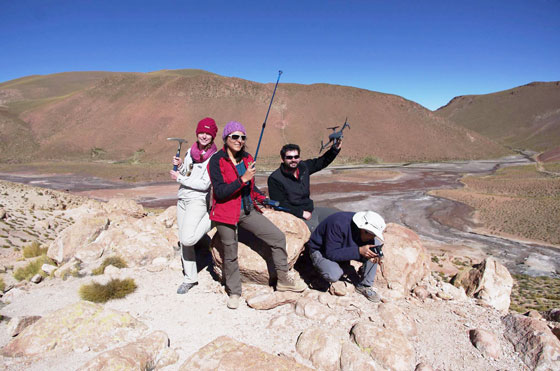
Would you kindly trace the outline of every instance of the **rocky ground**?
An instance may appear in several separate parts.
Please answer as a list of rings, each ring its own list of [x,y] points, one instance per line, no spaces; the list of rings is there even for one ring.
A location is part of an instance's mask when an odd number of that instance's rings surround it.
[[[35,258],[23,260],[19,249],[27,243],[13,238],[8,228],[8,240],[18,244],[2,249],[1,276],[5,284],[0,313],[4,318],[0,324],[0,363],[8,370],[81,369],[163,369],[281,369],[311,368],[326,370],[386,369],[403,370],[423,369],[452,370],[490,369],[514,370],[559,368],[560,341],[555,336],[557,322],[514,314],[507,313],[513,280],[505,268],[490,258],[458,279],[464,289],[443,282],[429,269],[430,257],[417,235],[409,229],[391,223],[388,228],[384,271],[378,273],[376,286],[384,300],[378,304],[370,303],[347,283],[341,283],[324,292],[300,257],[296,267],[312,288],[301,294],[273,292],[270,286],[244,283],[243,303],[238,310],[227,310],[224,289],[212,265],[204,267],[199,274],[199,285],[185,296],[175,292],[182,279],[179,257],[174,249],[177,234],[173,207],[158,215],[148,213],[130,200],[116,200],[103,204],[52,191],[47,195],[52,205],[45,208],[45,218],[59,219],[60,229],[38,233],[35,240],[46,245],[56,270],[37,283],[15,280],[12,275],[17,267],[24,266]],[[9,183],[2,183],[3,225],[14,225],[12,217],[36,225],[31,206],[43,191]],[[92,282],[105,283],[114,278],[133,278],[138,288],[125,298],[98,304],[81,301],[79,293],[80,286]],[[297,221],[274,214],[288,237],[290,257],[295,260],[301,251],[301,239],[306,239],[298,230]],[[251,250],[241,246],[240,263],[246,278],[251,270],[267,275],[266,267],[254,262]],[[128,263],[128,268],[119,269],[109,266],[101,276],[91,274],[105,257],[117,254]],[[559,320],[551,310],[549,319]]]

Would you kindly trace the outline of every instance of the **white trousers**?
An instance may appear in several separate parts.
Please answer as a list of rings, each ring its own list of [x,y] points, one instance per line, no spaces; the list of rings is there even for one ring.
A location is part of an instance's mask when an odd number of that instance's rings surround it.
[[[211,223],[207,209],[206,200],[197,199],[191,200],[179,199],[177,205],[177,218],[179,238],[182,247],[181,255],[183,267],[184,283],[193,283],[198,281],[197,274],[196,256],[194,246],[204,235],[210,231],[211,227]]]

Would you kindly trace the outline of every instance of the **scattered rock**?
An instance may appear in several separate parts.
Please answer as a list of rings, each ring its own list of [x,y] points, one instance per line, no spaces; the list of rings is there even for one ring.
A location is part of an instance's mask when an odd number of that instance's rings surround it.
[[[426,286],[416,286],[413,291],[413,294],[419,299],[423,301],[430,297],[430,293],[427,289]]]
[[[136,320],[128,314],[105,308],[101,305],[81,301],[49,314],[26,328],[2,349],[2,355],[12,357],[36,355],[56,351],[73,351],[87,346],[94,351],[103,351],[108,348],[132,341],[138,338],[147,328],[144,324]]]
[[[169,340],[167,335],[161,331],[156,331],[136,341],[121,347],[106,351],[100,354],[88,362],[78,369],[82,371],[113,370],[149,370],[158,369],[175,363],[179,360],[179,355],[169,348]],[[159,357],[164,351],[168,351],[166,355],[163,359]]]
[[[429,255],[421,243],[418,235],[410,229],[393,223],[389,223],[384,233],[385,239],[385,243],[383,248],[384,256],[383,262],[384,270],[379,269],[375,280],[385,285],[390,289],[397,291],[402,296],[408,294],[412,288],[423,278],[429,275]]]
[[[40,274],[35,274],[30,280],[30,282],[35,283],[36,283],[36,284],[41,282],[43,278]]]
[[[330,283],[329,292],[331,295],[340,296],[344,296],[348,294],[348,292],[346,282],[340,281]]]
[[[308,298],[300,298],[296,303],[295,310],[296,314],[300,315],[313,320],[321,321],[327,318],[331,313],[328,307]]]
[[[560,322],[560,308],[554,308],[544,313],[544,318],[545,318],[549,321]]]
[[[41,316],[15,316],[17,317],[12,317],[8,323],[7,328],[8,334],[12,337],[16,336],[27,327],[35,322],[41,318]]]
[[[7,214],[6,211],[2,208],[0,208],[0,220],[6,219],[7,218]]]
[[[510,313],[502,319],[506,327],[504,336],[511,342],[525,364],[532,370],[556,370],[560,369],[560,342],[548,327],[545,322],[531,318],[516,314]]]
[[[15,288],[15,287],[5,292],[1,300],[5,303],[11,302],[13,301],[20,296],[25,294],[27,292],[26,291],[20,288]]]
[[[371,358],[384,368],[399,371],[408,371],[414,368],[416,355],[413,346],[405,336],[397,330],[393,329],[381,328],[370,322],[362,321],[353,326],[350,333],[352,338],[360,348],[369,350]]]
[[[507,269],[493,258],[489,257],[479,264],[473,266],[472,269],[463,271],[454,276],[452,280],[453,285],[464,288],[468,296],[472,296],[481,300],[496,309],[505,312],[508,310],[510,303],[510,296],[513,285],[513,279]]]
[[[78,250],[94,241],[101,233],[103,231],[107,229],[109,225],[109,219],[104,216],[89,216],[78,220],[75,224],[63,230],[57,238],[53,242],[48,249],[47,256],[54,260],[59,264],[69,261],[75,255]]]
[[[145,211],[142,205],[138,204],[134,200],[125,198],[112,198],[103,206],[107,213],[122,213],[138,218],[145,216]]]
[[[342,348],[341,341],[329,332],[320,328],[313,327],[306,330],[301,333],[297,340],[296,349],[299,354],[306,359],[310,360],[315,368],[322,370],[339,370],[341,352]]]
[[[497,359],[501,358],[502,354],[502,350],[497,336],[491,332],[481,329],[473,329],[469,331],[469,337],[472,344],[482,353],[487,356]]]
[[[525,316],[536,319],[543,319],[543,317],[538,311],[534,310],[530,310],[524,314]]]
[[[163,225],[167,228],[172,228],[174,224],[176,224],[177,209],[176,205],[167,208],[164,212],[157,216],[157,221]]]
[[[415,371],[432,371],[434,370],[430,365],[421,362],[416,365]]]
[[[246,370],[272,371],[273,370],[310,370],[309,368],[286,358],[273,355],[265,352],[255,347],[240,342],[225,336],[221,336],[200,349],[186,360],[181,366],[179,370],[183,371],[198,370],[237,370],[241,371]]]
[[[438,291],[437,296],[445,300],[458,300],[456,301],[466,300],[467,298],[465,291],[462,287],[456,287],[446,282],[438,282],[438,288],[442,291]]]
[[[254,309],[261,310],[268,310],[282,305],[295,303],[301,295],[301,294],[293,292],[274,292],[272,293],[262,294],[253,297],[247,300],[247,305]]]
[[[276,274],[272,260],[270,249],[266,244],[247,231],[239,230],[238,258],[240,273],[244,282],[251,282],[268,285],[271,279],[274,279]],[[309,239],[310,233],[308,228],[302,220],[288,213],[270,210],[264,210],[264,216],[274,223],[286,236],[286,246],[288,258],[288,264],[291,269],[303,250],[305,242]],[[222,275],[223,247],[219,236],[215,235],[211,243],[211,248],[214,265],[214,270],[220,278]]]
[[[405,313],[401,310],[395,304],[387,303],[383,303],[378,306],[378,312],[380,316],[384,323],[384,326],[389,329],[394,329],[408,337],[412,337],[417,335],[417,328],[416,324],[413,319],[408,318]]]
[[[41,270],[50,275],[56,270],[57,270],[57,267],[53,265],[49,264],[43,264],[41,268]]]

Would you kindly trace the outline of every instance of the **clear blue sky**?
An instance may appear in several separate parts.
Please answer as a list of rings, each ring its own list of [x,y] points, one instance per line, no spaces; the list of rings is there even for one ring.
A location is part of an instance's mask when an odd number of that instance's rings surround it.
[[[228,76],[233,76],[260,82],[275,82],[279,68],[284,71],[281,81],[304,84],[327,83],[353,86],[402,96],[431,109],[439,108],[456,95],[489,93],[536,81],[560,81],[560,0],[504,1],[499,0],[447,1],[418,0],[404,1],[375,0],[347,1],[311,0],[207,1],[77,0],[3,0],[0,4],[0,82],[28,75],[88,70],[148,72],[163,69],[197,68]]]

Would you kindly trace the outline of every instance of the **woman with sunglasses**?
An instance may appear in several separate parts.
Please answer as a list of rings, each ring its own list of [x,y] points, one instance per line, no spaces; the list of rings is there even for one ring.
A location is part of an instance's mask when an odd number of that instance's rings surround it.
[[[276,290],[281,291],[292,291],[299,292],[304,291],[307,287],[301,279],[290,272],[288,267],[285,236],[273,223],[263,216],[255,202],[264,202],[265,196],[254,186],[254,178],[256,171],[253,158],[246,150],[246,131],[242,124],[232,120],[225,125],[222,136],[224,147],[211,158],[208,167],[213,189],[213,202],[210,214],[210,219],[216,222],[217,232],[224,248],[223,273],[227,293],[229,297],[227,303],[228,308],[237,309],[242,292],[241,279],[237,257],[238,248],[237,229],[239,225],[249,231],[262,240],[271,248],[272,257],[278,278]]]
[[[197,140],[187,152],[183,162],[179,157],[173,157],[173,165],[179,165],[178,171],[170,171],[171,177],[180,184],[177,206],[177,220],[179,235],[179,242],[183,267],[183,282],[177,290],[177,294],[185,294],[193,287],[198,284],[196,257],[194,245],[210,230],[211,224],[208,213],[208,198],[211,185],[207,170],[207,165],[211,157],[217,150],[214,140],[218,129],[215,122],[212,118],[206,117],[199,122],[196,129]]]

